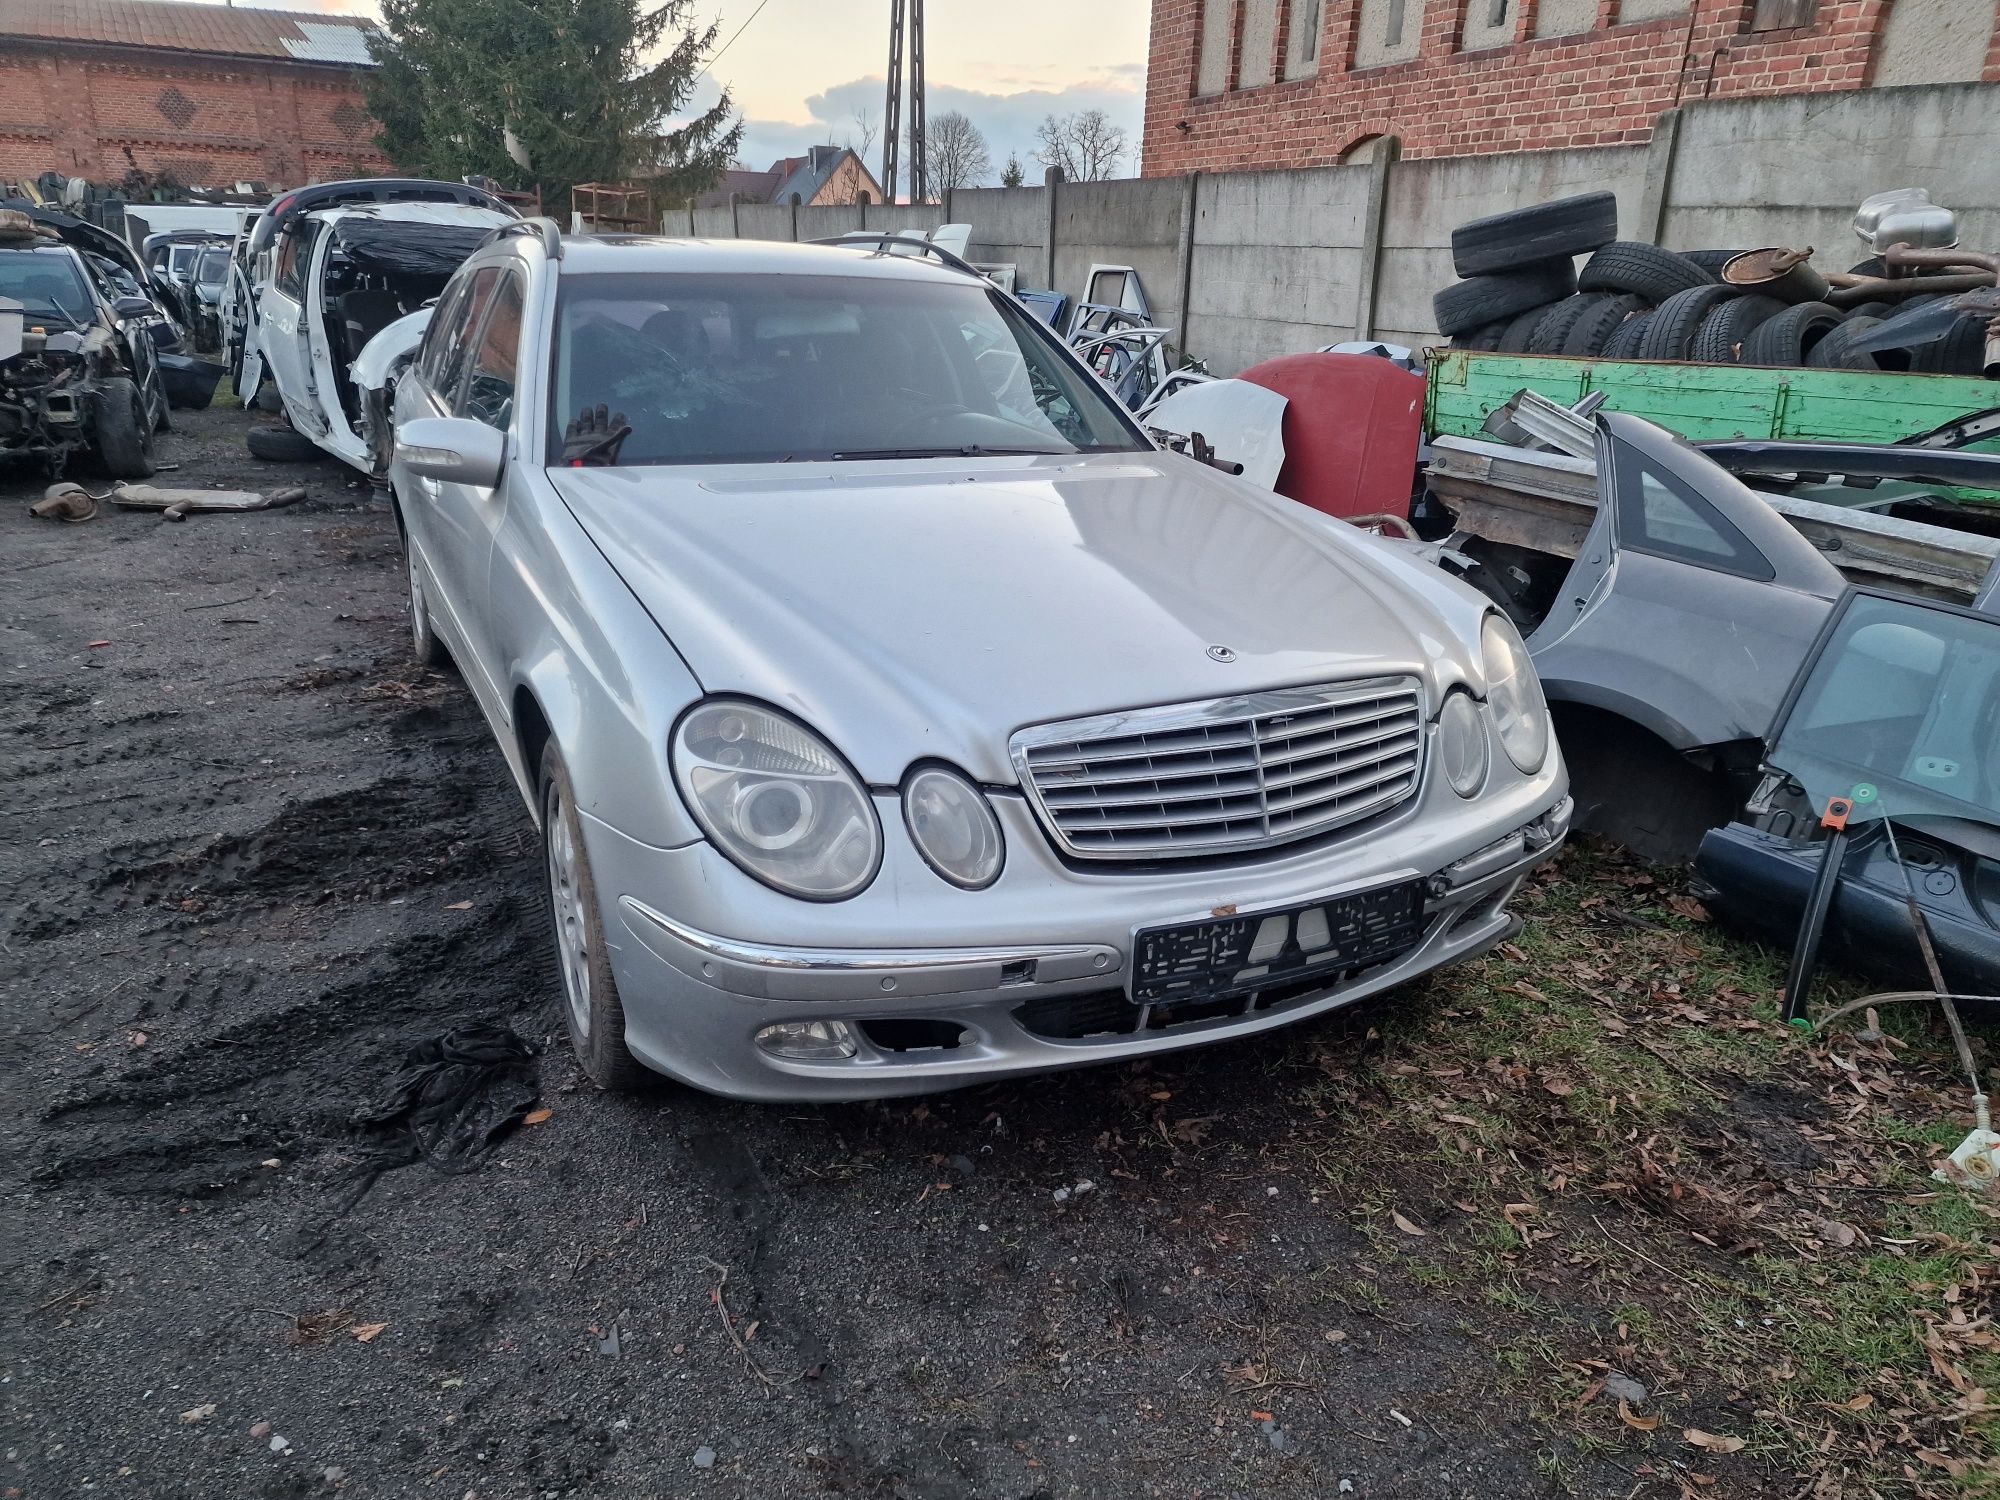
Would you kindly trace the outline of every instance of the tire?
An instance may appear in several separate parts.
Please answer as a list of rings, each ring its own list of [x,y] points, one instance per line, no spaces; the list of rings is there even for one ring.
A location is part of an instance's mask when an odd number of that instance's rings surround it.
[[[1434,316],[1440,332],[1453,337],[1499,320],[1507,319],[1530,308],[1567,297],[1576,290],[1573,268],[1567,260],[1550,262],[1501,274],[1478,275],[1445,288],[1433,297]]]
[[[1616,241],[1597,251],[1585,264],[1577,280],[1582,290],[1631,293],[1659,305],[1679,291],[1716,284],[1718,278],[1700,265],[1676,253],[1643,243]]]
[[[1599,296],[1574,322],[1560,352],[1565,356],[1591,358],[1600,356],[1611,339],[1624,323],[1647,307],[1646,301],[1634,294]]]
[[[1556,355],[1561,353],[1570,331],[1576,323],[1600,299],[1595,295],[1579,294],[1552,304],[1544,312],[1530,337],[1528,352],[1541,355]]]
[[[1600,356],[1608,360],[1631,360],[1639,357],[1638,351],[1646,331],[1655,316],[1654,311],[1641,311],[1625,321],[1611,336]]]
[[[1806,358],[1806,365],[1815,368],[1878,370],[1882,368],[1875,354],[1852,349],[1853,342],[1880,325],[1880,318],[1849,315],[1841,324],[1823,337]]]
[[[1760,324],[1743,342],[1739,363],[1775,367],[1803,367],[1814,346],[1841,324],[1842,316],[1839,310],[1821,302],[1809,302],[1793,306]]]
[[[1617,238],[1617,207],[1615,197],[1611,192],[1594,192],[1473,220],[1454,229],[1451,240],[1455,272],[1464,277],[1507,271],[1591,251]]]
[[[1526,310],[1508,321],[1496,347],[1498,352],[1517,354],[1528,352],[1535,329],[1541,318],[1554,304],[1544,304]]]
[[[1711,273],[1712,278],[1719,281],[1724,267],[1731,259],[1744,252],[1737,250],[1698,250],[1678,252],[1683,258],[1693,262]]]
[[[290,427],[254,427],[246,432],[246,445],[252,456],[265,461],[291,463],[311,461],[320,457],[320,449],[308,438]]]
[[[646,1086],[655,1076],[632,1056],[625,1044],[625,1017],[608,959],[601,912],[578,817],[573,786],[553,738],[543,749],[539,778],[545,873],[555,925],[557,960],[563,987],[565,1023],[577,1060],[593,1083],[606,1091],[630,1091]]]
[[[1985,331],[1988,319],[1968,315],[1960,317],[1946,338],[1909,350],[1909,370],[1915,372],[1976,376],[1983,374]]]
[[[409,601],[413,654],[420,665],[430,669],[442,670],[450,667],[452,659],[448,650],[435,634],[429,617],[427,595],[418,572],[406,528],[402,528],[403,550]]]
[[[1740,295],[1720,303],[1711,310],[1700,325],[1690,347],[1690,357],[1697,362],[1718,363],[1736,363],[1739,358],[1740,346],[1754,329],[1785,310],[1786,305],[1776,299],[1760,295]]]
[[[1739,295],[1734,289],[1716,282],[1675,293],[1657,308],[1636,350],[1639,359],[1679,361],[1689,359],[1695,335],[1708,314],[1721,304]]]
[[[1897,309],[1898,304],[1887,302],[1869,302],[1845,309],[1846,318],[1850,321],[1856,318],[1865,317],[1881,320]]]
[[[99,464],[108,476],[120,479],[143,479],[155,474],[153,425],[138,387],[128,378],[119,377],[105,380],[93,394],[93,442]]]
[[[1479,327],[1452,340],[1452,347],[1490,352],[1497,349],[1499,339],[1508,326],[1508,320],[1503,319]]]

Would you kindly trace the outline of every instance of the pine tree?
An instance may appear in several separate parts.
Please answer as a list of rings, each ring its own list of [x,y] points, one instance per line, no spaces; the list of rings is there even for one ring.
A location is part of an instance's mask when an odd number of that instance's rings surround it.
[[[545,204],[557,209],[572,186],[585,181],[642,181],[653,187],[656,203],[677,203],[714,185],[734,154],[743,129],[727,92],[700,116],[670,125],[689,100],[717,33],[713,25],[699,29],[688,21],[695,0],[666,0],[649,10],[638,0],[385,0],[378,63],[368,86],[370,108],[381,126],[375,142],[400,170],[452,180],[473,173],[540,188]]]

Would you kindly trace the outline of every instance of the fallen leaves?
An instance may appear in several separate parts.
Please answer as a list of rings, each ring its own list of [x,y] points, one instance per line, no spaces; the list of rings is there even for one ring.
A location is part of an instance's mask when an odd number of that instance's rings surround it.
[[[1655,1431],[1661,1424],[1661,1419],[1658,1415],[1642,1416],[1634,1411],[1627,1400],[1620,1398],[1618,1405],[1618,1413],[1625,1425],[1637,1431],[1646,1432]]]
[[[464,911],[472,909],[473,903],[469,900],[466,900],[448,904],[444,909],[450,911]]]
[[[386,1322],[353,1325],[348,1331],[357,1342],[365,1344],[373,1342],[390,1325]]]
[[[1683,1431],[1683,1438],[1694,1446],[1710,1453],[1731,1454],[1741,1451],[1746,1445],[1746,1440],[1736,1437],[1713,1434],[1696,1428],[1688,1428]]]
[[[1396,1228],[1408,1235],[1420,1237],[1426,1236],[1428,1232],[1399,1212],[1392,1210],[1390,1216]]]
[[[540,1107],[529,1112],[523,1117],[522,1124],[530,1126],[542,1125],[553,1118],[554,1110],[548,1107]]]
[[[202,1404],[179,1413],[179,1420],[182,1424],[195,1425],[202,1423],[215,1415],[218,1409],[216,1403],[211,1402]]]

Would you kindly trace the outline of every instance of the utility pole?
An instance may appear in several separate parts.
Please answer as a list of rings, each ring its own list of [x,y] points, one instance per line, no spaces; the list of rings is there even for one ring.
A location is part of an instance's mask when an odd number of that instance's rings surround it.
[[[925,202],[927,187],[925,140],[926,120],[924,40],[924,0],[891,0],[891,28],[888,72],[882,183],[888,203],[897,200],[900,147],[902,132],[906,18],[910,75],[909,97],[910,105],[909,134],[912,202]]]

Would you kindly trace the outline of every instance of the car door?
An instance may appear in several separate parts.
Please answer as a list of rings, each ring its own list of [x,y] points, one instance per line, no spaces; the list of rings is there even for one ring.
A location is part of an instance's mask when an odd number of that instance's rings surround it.
[[[289,226],[280,243],[272,283],[263,300],[258,337],[264,364],[296,428],[314,438],[324,433],[327,425],[313,400],[308,320],[306,312],[310,272],[316,241],[325,226],[309,218]],[[246,384],[254,390],[255,383],[246,360]]]
[[[1736,479],[1672,434],[1630,416],[1608,413],[1600,422],[1597,445],[1599,503],[1595,520],[1552,608],[1527,643],[1550,699],[1605,709],[1646,727],[1677,751],[1763,738],[1785,690],[1846,583],[1838,571],[1772,508]]]
[[[479,518],[477,492],[410,474],[397,491],[414,552],[423,566],[436,613],[442,617],[444,632],[468,675],[485,675],[484,665],[465,657],[478,653],[478,640],[468,627],[475,596],[482,596],[491,534]],[[397,425],[418,418],[454,415],[491,298],[502,275],[501,267],[485,266],[452,282],[434,315],[414,365],[398,384],[395,406]]]
[[[451,415],[483,423],[507,435],[512,432],[525,287],[523,273],[516,267],[481,269],[468,292],[466,336],[462,341],[464,375],[452,385]],[[505,514],[500,487],[483,488],[440,481],[433,503],[437,528],[455,560],[459,631],[489,684],[499,682],[495,633],[489,601],[489,578],[496,533]]]

